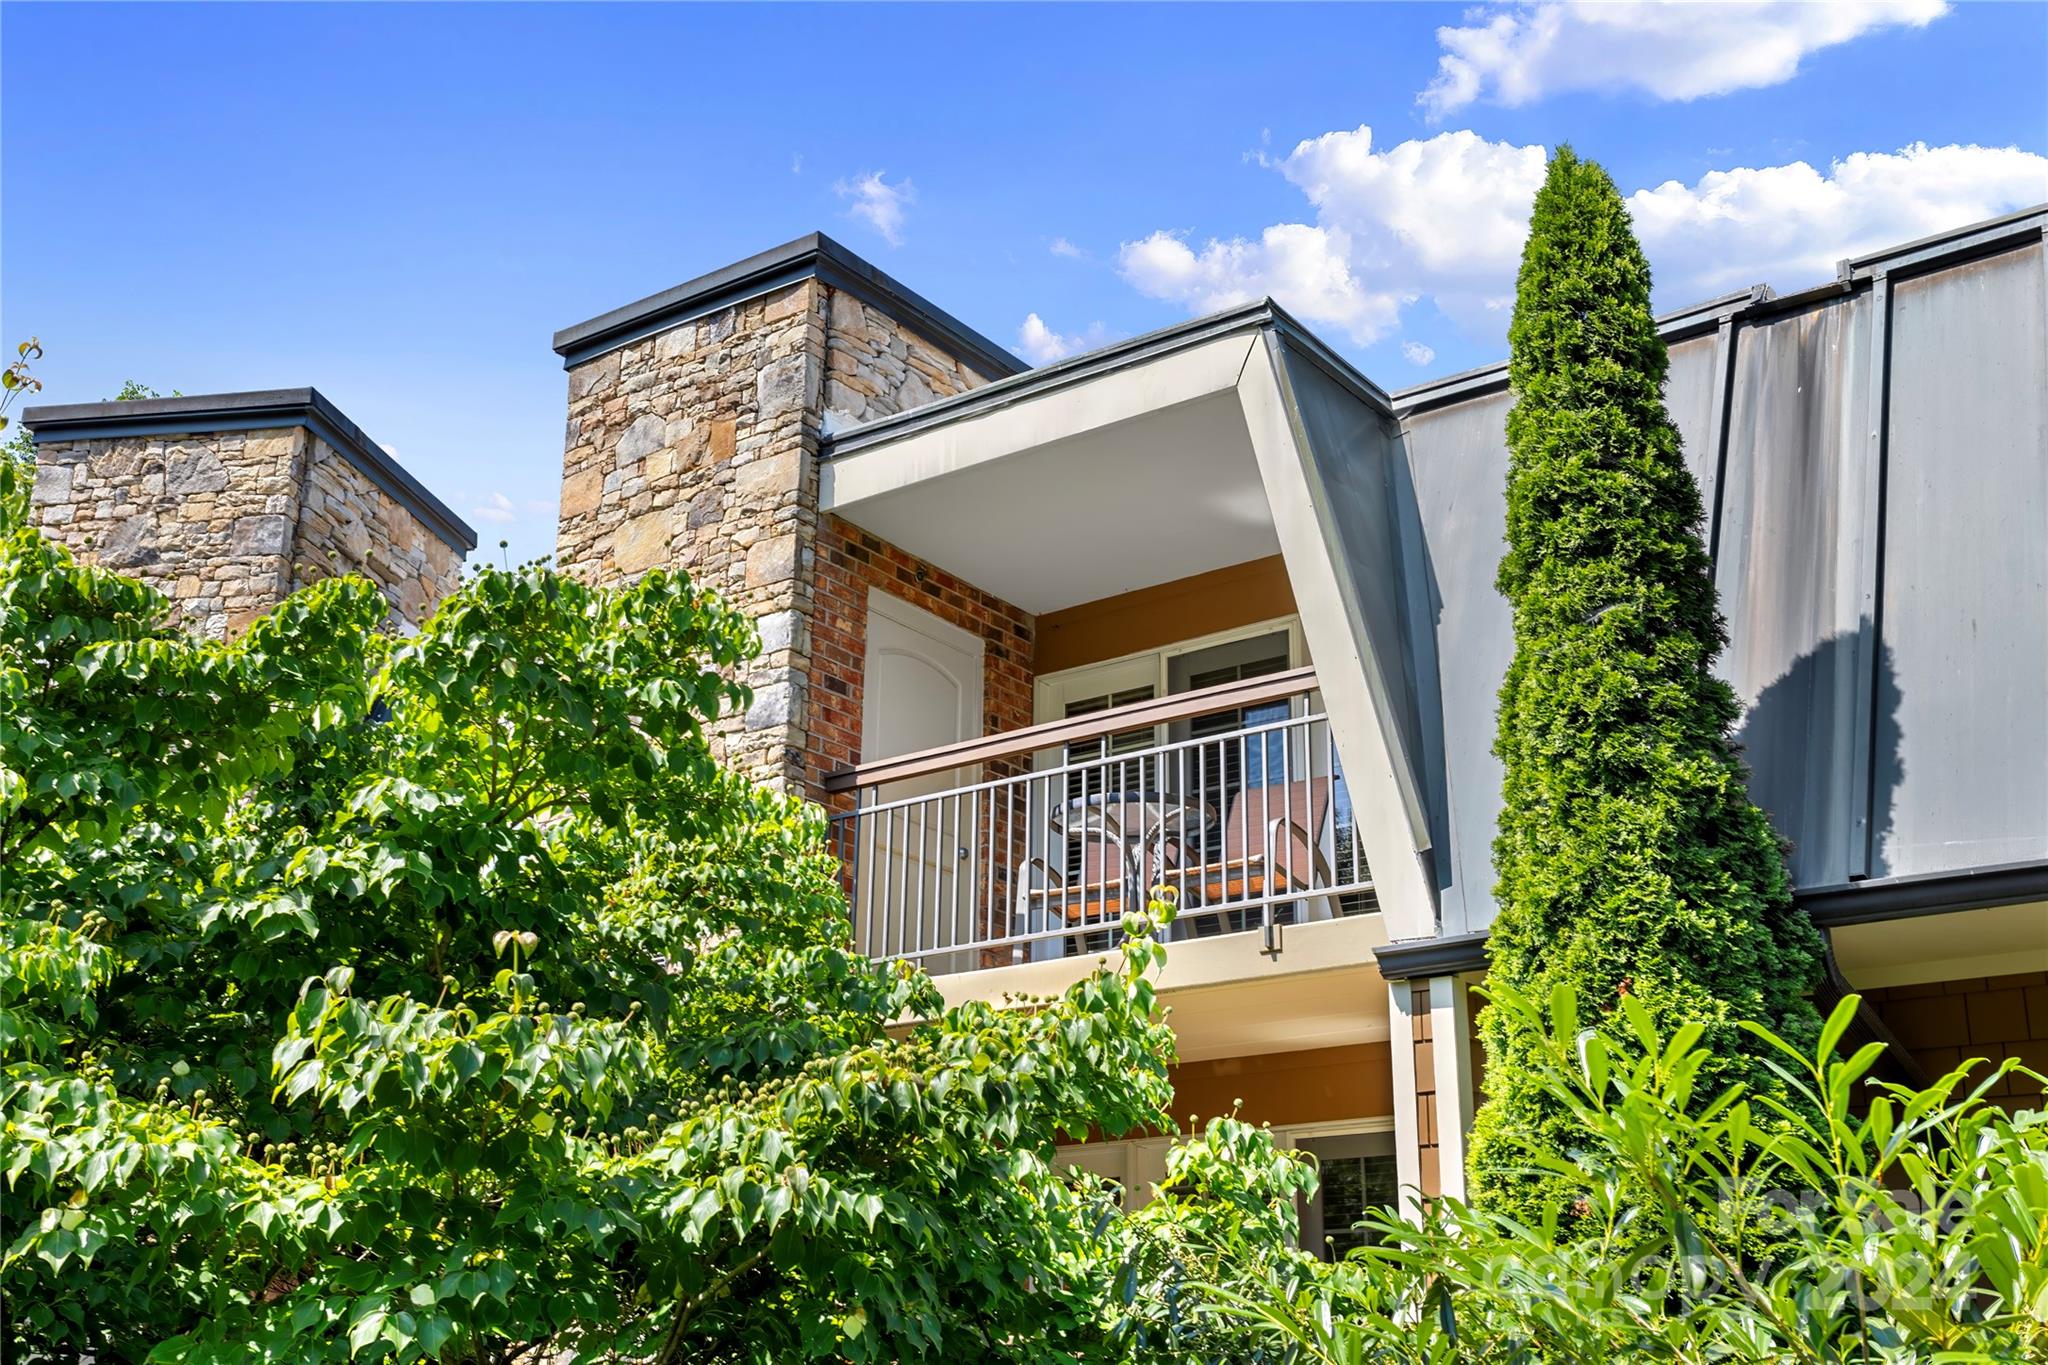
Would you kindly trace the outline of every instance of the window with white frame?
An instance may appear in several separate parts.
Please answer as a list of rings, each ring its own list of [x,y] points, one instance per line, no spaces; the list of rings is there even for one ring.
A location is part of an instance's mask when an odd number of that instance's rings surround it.
[[[1357,1226],[1368,1212],[1398,1207],[1399,1183],[1392,1131],[1378,1130],[1295,1136],[1293,1145],[1316,1158],[1319,1174],[1316,1194],[1303,1202],[1300,1210],[1302,1247],[1326,1260],[1340,1260],[1346,1253],[1373,1240],[1372,1233]]]
[[[1367,1244],[1372,1235],[1356,1226],[1372,1211],[1398,1208],[1399,1184],[1391,1120],[1363,1119],[1273,1131],[1276,1143],[1314,1156],[1319,1174],[1317,1193],[1299,1203],[1300,1246],[1326,1260],[1340,1259],[1352,1249]],[[1159,1138],[1091,1143],[1061,1148],[1057,1164],[1091,1173],[1112,1182],[1122,1192],[1118,1201],[1128,1212],[1148,1203],[1165,1177],[1167,1154],[1175,1139]]]

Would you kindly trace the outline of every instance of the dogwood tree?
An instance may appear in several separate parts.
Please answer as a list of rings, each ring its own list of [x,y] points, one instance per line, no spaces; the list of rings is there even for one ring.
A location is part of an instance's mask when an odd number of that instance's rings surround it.
[[[1170,1042],[1149,977],[1159,951],[1138,923],[1122,962],[1029,1009],[946,1008],[924,974],[856,954],[816,812],[752,786],[717,763],[705,728],[744,700],[730,673],[755,647],[746,621],[677,574],[601,591],[540,568],[480,571],[409,640],[384,633],[384,601],[361,579],[320,581],[223,644],[172,629],[164,600],[143,584],[82,563],[27,525],[22,470],[0,465],[0,1114],[6,1128],[0,1282],[10,1358],[128,1360],[1070,1360],[1118,1355],[1116,1283],[1097,1190],[1053,1167],[1056,1138],[1164,1124]]]

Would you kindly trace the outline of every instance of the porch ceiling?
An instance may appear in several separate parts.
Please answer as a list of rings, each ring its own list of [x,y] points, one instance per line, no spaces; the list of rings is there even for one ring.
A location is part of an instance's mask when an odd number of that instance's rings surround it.
[[[1236,391],[1225,390],[906,483],[832,510],[848,520],[1035,615],[1275,554],[1280,547]],[[886,449],[860,455],[861,460],[888,459],[895,453]]]
[[[1275,554],[1279,542],[1237,383],[1258,341],[1257,319],[1246,317],[1142,347],[1102,368],[1037,372],[888,423],[885,435],[857,431],[835,446],[821,468],[822,507],[1032,613],[1043,613]]]
[[[1880,920],[1837,927],[1828,931],[1839,968],[1852,986],[1860,990],[2048,970],[2048,902],[2035,902]]]

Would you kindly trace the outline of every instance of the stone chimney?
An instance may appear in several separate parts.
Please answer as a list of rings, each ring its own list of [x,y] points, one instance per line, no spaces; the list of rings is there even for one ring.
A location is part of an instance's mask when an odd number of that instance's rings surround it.
[[[477,544],[474,531],[314,389],[297,389],[28,408],[22,418],[34,437],[37,462],[31,508],[38,527],[88,560],[139,577],[172,598],[183,622],[214,639],[230,635],[298,587],[336,573],[359,573],[377,584],[390,602],[394,626],[415,628],[459,582],[463,556]]]
[[[683,569],[757,619],[766,652],[747,678],[756,691],[752,709],[715,737],[729,759],[769,785],[796,787],[802,783],[811,653],[814,569],[820,526],[816,461],[821,436],[845,426],[912,408],[1023,370],[1023,363],[822,234],[813,234],[557,333],[554,344],[568,371],[568,410],[557,558],[561,567],[598,582],[630,579],[657,565]]]

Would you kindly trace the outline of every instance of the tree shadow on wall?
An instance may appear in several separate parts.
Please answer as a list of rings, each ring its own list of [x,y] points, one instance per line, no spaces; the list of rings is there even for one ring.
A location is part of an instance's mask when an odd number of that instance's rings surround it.
[[[1887,874],[1896,794],[1903,777],[1902,738],[1898,721],[1900,693],[1892,650],[1878,640],[1871,620],[1864,618],[1855,631],[1833,635],[1797,658],[1785,672],[1762,689],[1735,731],[1734,742],[1751,768],[1749,791],[1790,846],[1789,860],[1794,886],[1839,885],[1864,868],[1873,877]],[[1864,783],[1856,781],[1856,693],[1873,685],[1867,662],[1877,650],[1872,713],[1866,713],[1870,731],[1870,759]],[[1866,839],[1867,861],[1854,855]],[[1868,815],[1868,827],[1858,824],[1859,815]]]

